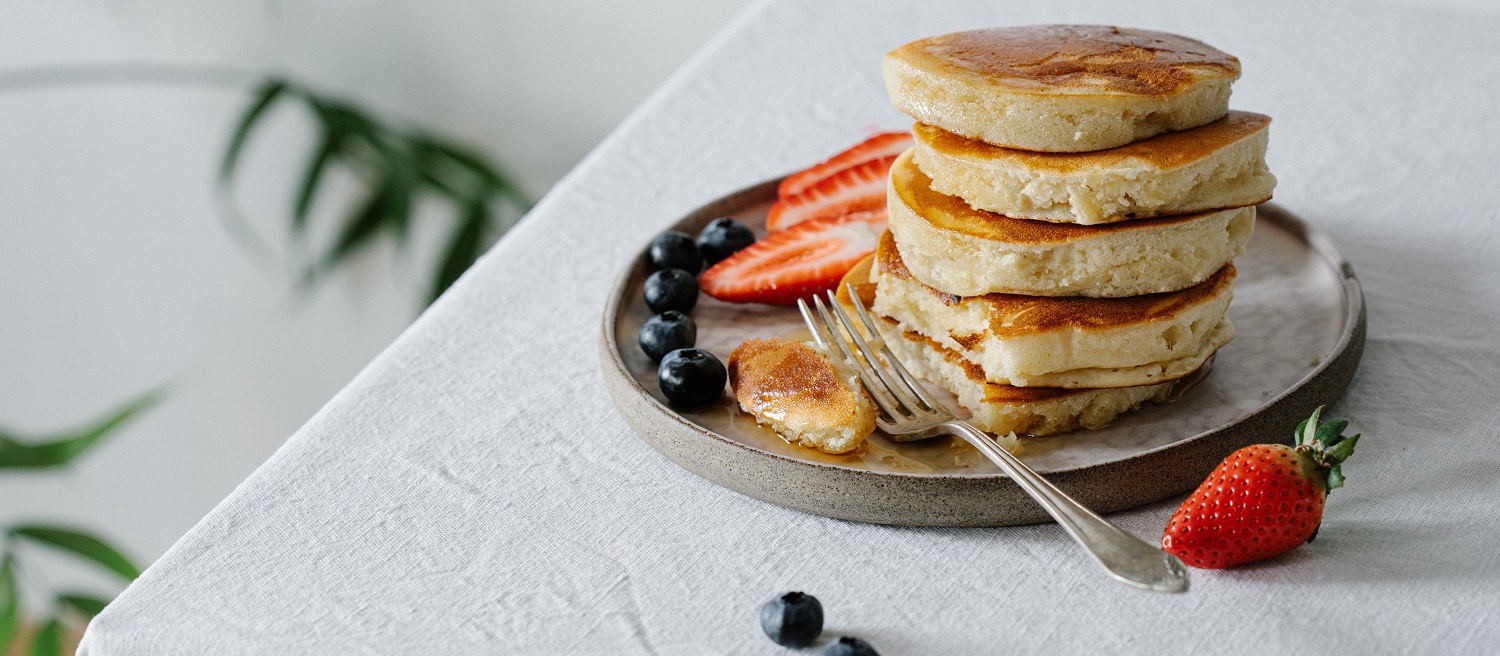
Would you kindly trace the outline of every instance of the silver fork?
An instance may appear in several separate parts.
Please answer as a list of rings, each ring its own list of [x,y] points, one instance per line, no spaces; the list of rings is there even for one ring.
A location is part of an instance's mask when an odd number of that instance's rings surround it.
[[[819,345],[832,356],[835,349],[853,366],[880,411],[876,423],[882,430],[903,442],[945,435],[959,436],[985,455],[1032,497],[1115,579],[1141,589],[1165,592],[1185,592],[1189,586],[1188,572],[1179,560],[1105,520],[1057,488],[975,426],[955,416],[949,409],[933,399],[891,353],[852,286],[846,290],[870,339],[866,341],[832,292],[828,292],[829,305],[814,295],[815,313],[803,299],[798,302],[800,312]],[[852,340],[854,351],[840,334],[839,325]]]

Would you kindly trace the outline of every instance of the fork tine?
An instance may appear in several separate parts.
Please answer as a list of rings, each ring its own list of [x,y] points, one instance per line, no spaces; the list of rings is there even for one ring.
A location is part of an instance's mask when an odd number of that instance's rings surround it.
[[[878,366],[879,361],[876,357],[876,352],[867,342],[839,304],[833,292],[827,293],[835,315],[854,342],[856,349],[872,367],[891,392],[906,406],[912,410],[911,414],[915,416],[917,410],[930,410],[930,406],[925,407],[911,392],[908,384],[897,375],[893,376],[889,371],[891,367]],[[887,362],[894,363],[896,359],[888,354],[882,354]]]
[[[849,347],[849,342],[843,340],[843,336],[838,335],[838,325],[828,314],[828,308],[823,307],[823,300],[814,294],[813,303],[823,322],[838,343],[838,350],[844,357],[859,373],[859,380],[864,381],[864,389],[870,391],[870,397],[891,420],[896,420],[913,413],[894,396],[879,376],[875,363],[859,359]]]
[[[854,367],[866,389],[881,411],[893,420],[903,416],[899,411],[900,405],[890,395],[883,385],[863,363],[858,360],[840,337],[818,298],[814,295],[813,300],[822,316],[821,320],[813,314],[804,299],[798,299],[798,307],[806,324],[813,333],[818,344],[832,357],[835,346],[849,364]]]
[[[930,396],[923,386],[905,368],[889,349],[884,339],[866,310],[863,303],[856,294],[851,283],[848,291],[854,308],[871,339],[879,346],[879,353],[894,369],[908,389],[918,398],[926,409],[936,410],[942,406]]]
[[[820,324],[812,315],[809,307],[804,299],[797,299],[797,306],[805,324],[812,333],[815,341],[819,347],[831,352],[831,347],[824,338],[823,334],[827,330],[820,330]]]

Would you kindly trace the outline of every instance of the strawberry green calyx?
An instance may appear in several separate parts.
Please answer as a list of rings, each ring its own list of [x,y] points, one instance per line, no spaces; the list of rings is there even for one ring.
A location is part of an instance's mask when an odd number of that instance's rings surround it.
[[[1345,436],[1341,433],[1350,423],[1343,419],[1335,419],[1320,425],[1319,420],[1323,406],[1314,410],[1311,416],[1297,427],[1294,438],[1296,452],[1301,455],[1310,459],[1315,466],[1328,491],[1342,487],[1344,480],[1341,470],[1341,465],[1352,453],[1361,435]]]

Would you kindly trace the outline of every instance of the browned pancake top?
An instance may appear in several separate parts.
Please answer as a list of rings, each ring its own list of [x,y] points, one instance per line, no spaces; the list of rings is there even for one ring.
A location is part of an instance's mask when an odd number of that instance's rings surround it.
[[[935,227],[993,241],[1022,245],[1056,244],[1096,237],[1116,232],[1166,226],[1201,219],[1219,211],[1205,212],[1148,219],[1135,219],[1095,225],[1085,225],[1014,218],[973,208],[961,199],[934,191],[931,187],[931,179],[917,167],[909,150],[895,161],[890,172],[890,186],[899,201],[921,218]]]
[[[916,279],[903,262],[891,232],[882,235],[877,248],[875,265],[880,273],[919,284],[946,304],[981,303],[988,307],[990,334],[1000,338],[1067,329],[1099,330],[1168,319],[1189,308],[1228,292],[1236,274],[1233,263],[1227,264],[1203,282],[1180,291],[1119,298],[1063,297],[1044,297],[997,293],[968,297],[960,297],[935,290]]]
[[[921,39],[893,50],[886,56],[902,59],[919,68],[944,73],[980,77],[997,84],[1028,92],[1106,93],[1113,95],[1164,96],[1176,93],[1205,76],[1237,78],[1241,69],[1237,59],[1202,42],[1168,33],[1107,26],[1075,25],[1041,25],[973,30]]]
[[[727,367],[731,386],[737,399],[745,410],[754,414],[771,416],[779,420],[790,416],[798,417],[824,425],[836,425],[857,414],[859,409],[854,392],[845,385],[825,355],[801,342],[772,339],[749,339],[737,347],[730,355]]]
[[[1268,116],[1249,112],[1231,111],[1226,117],[1200,127],[1176,132],[1170,132],[1122,146],[1099,151],[1074,153],[1044,153],[1000,147],[952,133],[934,126],[918,123],[913,128],[914,137],[941,154],[957,158],[1006,161],[1030,168],[1066,173],[1074,171],[1109,168],[1125,162],[1135,162],[1163,170],[1173,169],[1201,160],[1220,150],[1266,129],[1272,119]]]

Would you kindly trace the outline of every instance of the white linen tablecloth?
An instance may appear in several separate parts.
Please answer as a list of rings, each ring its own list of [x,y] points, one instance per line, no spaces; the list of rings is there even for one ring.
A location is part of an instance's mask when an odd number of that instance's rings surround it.
[[[823,600],[830,635],[861,635],[886,654],[1052,653],[1500,653],[1500,264],[1500,16],[1486,12],[1374,4],[848,0],[758,4],[726,29],[553,190],[527,219],[257,471],[92,623],[83,654],[413,654],[417,653],[778,654],[756,625],[757,606],[779,590],[806,590]],[[914,529],[848,523],[795,512],[725,491],[675,466],[630,433],[603,391],[595,345],[607,289],[621,268],[663,227],[707,199],[813,162],[861,137],[868,127],[901,128],[910,123],[888,105],[878,70],[882,53],[914,38],[982,26],[1055,22],[1109,23],[1159,29],[1195,36],[1242,58],[1232,106],[1275,116],[1270,157],[1280,203],[1329,233],[1356,267],[1368,296],[1370,337],[1360,373],[1334,411],[1365,435],[1314,543],[1270,562],[1223,572],[1195,572],[1190,594],[1157,596],[1112,583],[1054,525],[976,530]],[[1177,499],[1112,516],[1147,540],[1158,537]]]

